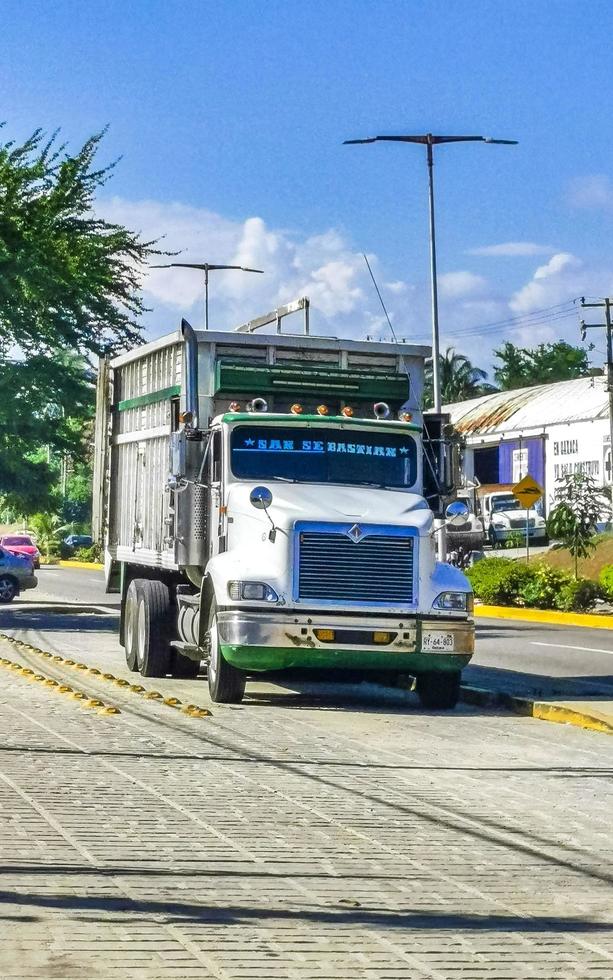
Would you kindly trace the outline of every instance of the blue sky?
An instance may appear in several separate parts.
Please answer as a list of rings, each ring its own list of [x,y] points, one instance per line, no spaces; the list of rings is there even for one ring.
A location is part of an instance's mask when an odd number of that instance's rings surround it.
[[[311,295],[320,330],[348,335],[385,335],[386,329],[360,253],[368,252],[398,334],[423,341],[429,335],[426,169],[422,148],[390,145],[343,147],[343,138],[387,132],[472,132],[520,140],[518,147],[471,145],[440,148],[436,158],[438,234],[442,338],[489,365],[491,348],[506,338],[525,343],[562,337],[578,340],[575,316],[525,318],[532,311],[564,304],[579,294],[604,295],[613,289],[610,240],[613,229],[613,166],[611,162],[613,82],[606,42],[613,30],[613,4],[596,0],[499,0],[271,2],[167,2],[136,0],[90,2],[3,0],[0,71],[1,109],[7,136],[23,137],[36,127],[59,128],[73,146],[108,123],[104,155],[123,158],[99,205],[101,211],[185,249],[184,258],[261,265],[267,276],[225,275],[211,291],[214,325],[229,327],[305,292]],[[198,324],[201,315],[200,284],[188,273],[157,273],[146,282],[151,336],[173,328],[185,312]],[[523,317],[497,330],[483,325]]]

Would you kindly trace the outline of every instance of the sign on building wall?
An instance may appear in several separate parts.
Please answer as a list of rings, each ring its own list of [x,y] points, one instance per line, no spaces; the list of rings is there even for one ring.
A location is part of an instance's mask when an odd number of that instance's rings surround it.
[[[516,449],[513,450],[512,459],[512,481],[514,484],[519,482],[528,472],[529,458],[529,452],[527,446],[526,448]]]

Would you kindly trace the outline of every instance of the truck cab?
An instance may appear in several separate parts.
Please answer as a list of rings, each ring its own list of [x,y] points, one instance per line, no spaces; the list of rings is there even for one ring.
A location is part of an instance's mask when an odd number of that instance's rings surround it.
[[[247,679],[267,672],[298,668],[316,675],[331,669],[367,677],[413,677],[423,705],[447,709],[457,703],[461,672],[475,649],[471,587],[460,570],[436,560],[431,463],[441,457],[441,445],[426,451],[420,407],[425,348],[286,335],[247,337],[195,332],[185,324],[182,334],[168,339],[164,360],[167,376],[145,360],[164,348],[160,341],[106,365],[106,394],[99,387],[98,429],[104,436],[98,457],[98,526],[105,542],[109,587],[122,591],[121,639],[129,666],[147,676],[168,673],[196,676],[204,664],[213,701],[236,703],[243,699]],[[456,502],[451,520],[464,519],[466,508]]]
[[[488,541],[494,549],[504,547],[508,542],[521,537],[537,544],[544,545],[548,543],[546,521],[536,510],[524,508],[509,489],[500,490],[484,494],[481,498],[481,504]]]

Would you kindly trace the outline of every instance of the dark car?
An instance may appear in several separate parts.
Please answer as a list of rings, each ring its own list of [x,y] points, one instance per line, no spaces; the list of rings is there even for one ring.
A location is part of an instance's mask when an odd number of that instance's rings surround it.
[[[92,536],[80,534],[71,534],[64,539],[64,545],[73,553],[78,549],[91,547],[93,542]]]

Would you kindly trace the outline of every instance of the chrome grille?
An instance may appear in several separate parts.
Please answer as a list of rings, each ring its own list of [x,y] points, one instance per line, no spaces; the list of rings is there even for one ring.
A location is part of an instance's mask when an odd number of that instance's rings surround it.
[[[414,537],[369,533],[356,542],[342,532],[300,531],[299,536],[299,574],[298,597],[302,600],[317,600],[369,604],[394,605],[413,604]]]

